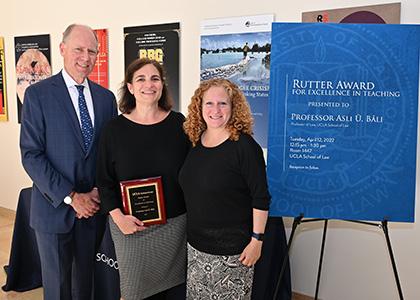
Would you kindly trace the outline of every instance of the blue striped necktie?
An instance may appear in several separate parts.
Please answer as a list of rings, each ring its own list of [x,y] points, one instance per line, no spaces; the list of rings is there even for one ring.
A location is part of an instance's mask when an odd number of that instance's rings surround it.
[[[93,128],[92,123],[87,107],[85,97],[83,91],[85,86],[81,85],[76,85],[79,94],[78,98],[78,102],[81,122],[81,130],[83,138],[85,151],[87,151],[88,150],[93,138]]]

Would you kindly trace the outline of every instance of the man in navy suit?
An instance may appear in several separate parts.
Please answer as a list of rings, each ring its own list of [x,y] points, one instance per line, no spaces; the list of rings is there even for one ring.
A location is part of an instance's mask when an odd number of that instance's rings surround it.
[[[98,42],[95,33],[88,26],[73,24],[68,27],[63,34],[63,39],[60,45],[60,52],[64,60],[64,69],[59,73],[27,88],[25,95],[22,116],[20,143],[23,166],[33,182],[30,224],[35,231],[41,260],[44,300],[73,299],[91,299],[96,238],[99,224],[96,213],[99,209],[100,203],[98,192],[95,186],[95,174],[98,139],[102,126],[117,114],[115,98],[111,92],[87,79],[94,66],[98,51]]]

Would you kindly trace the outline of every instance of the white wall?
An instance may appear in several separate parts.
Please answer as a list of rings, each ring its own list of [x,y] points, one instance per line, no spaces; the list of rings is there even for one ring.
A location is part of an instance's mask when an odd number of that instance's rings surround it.
[[[18,143],[19,133],[15,93],[14,52],[14,36],[50,33],[51,37],[53,73],[58,72],[62,66],[62,60],[59,54],[58,47],[62,32],[68,24],[76,22],[90,25],[94,28],[109,28],[110,78],[110,87],[115,93],[123,77],[123,27],[172,22],[181,22],[181,105],[184,113],[190,98],[199,81],[199,24],[202,19],[209,18],[274,13],[276,21],[297,22],[301,21],[301,12],[315,10],[396,2],[395,1],[349,0],[306,0],[284,1],[263,0],[251,1],[204,0],[190,1],[186,0],[140,1],[136,0],[112,1],[87,0],[60,1],[54,0],[34,1],[24,0],[18,1],[6,0],[1,2],[0,13],[0,35],[5,38],[7,89],[9,105],[9,122],[0,123],[0,206],[15,209],[19,189],[31,185],[21,166]],[[328,234],[322,279],[319,297],[325,300],[394,300],[398,297],[383,235],[379,229],[336,221],[331,223]],[[405,298],[409,300],[420,299],[420,227],[416,224],[390,224],[390,231]],[[323,224],[301,225],[296,236],[291,254],[293,287],[295,291],[312,295],[315,289],[317,264]],[[401,0],[402,6],[401,23],[420,23],[420,3],[415,0]],[[416,208],[416,215],[418,220],[420,208]],[[289,232],[291,219],[287,221]]]

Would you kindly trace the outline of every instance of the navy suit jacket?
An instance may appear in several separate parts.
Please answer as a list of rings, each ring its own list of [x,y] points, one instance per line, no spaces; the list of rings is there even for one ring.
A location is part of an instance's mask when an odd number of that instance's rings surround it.
[[[20,145],[23,166],[33,182],[30,222],[31,227],[38,231],[52,233],[65,233],[70,231],[73,226],[75,218],[75,213],[72,207],[64,203],[62,199],[73,191],[81,193],[91,191],[95,184],[96,159],[99,134],[102,127],[106,122],[117,115],[116,101],[113,93],[91,81],[88,81],[92,97],[94,110],[94,139],[88,151],[84,150],[83,141],[79,121],[63,78],[61,72],[31,86],[26,89],[22,113]]]

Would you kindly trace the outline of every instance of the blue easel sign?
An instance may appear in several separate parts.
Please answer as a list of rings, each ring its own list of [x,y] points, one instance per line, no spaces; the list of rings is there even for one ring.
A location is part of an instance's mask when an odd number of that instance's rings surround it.
[[[296,217],[300,215],[317,218],[413,222],[414,218],[419,69],[420,26],[414,25],[273,23],[271,61],[268,152],[268,176],[272,202],[269,215]]]

